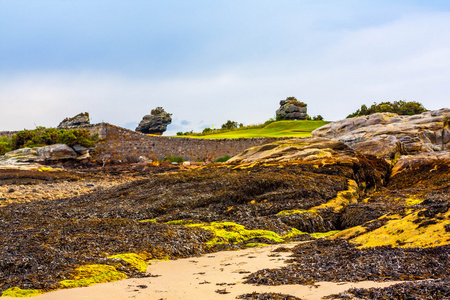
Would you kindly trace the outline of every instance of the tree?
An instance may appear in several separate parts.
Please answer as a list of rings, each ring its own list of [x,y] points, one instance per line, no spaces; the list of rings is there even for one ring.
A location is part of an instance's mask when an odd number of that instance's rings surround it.
[[[230,130],[235,129],[238,127],[238,123],[234,121],[228,120],[226,123],[222,124],[222,129],[226,129]]]

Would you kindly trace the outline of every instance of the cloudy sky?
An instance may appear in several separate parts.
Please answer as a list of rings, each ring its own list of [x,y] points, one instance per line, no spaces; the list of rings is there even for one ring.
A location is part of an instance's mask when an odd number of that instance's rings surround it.
[[[326,120],[339,120],[363,105],[384,101],[405,100],[422,102],[429,110],[450,107],[450,1],[394,0],[353,1],[259,0],[162,0],[158,1],[74,0],[0,0],[0,130],[32,129],[36,126],[56,126],[63,118],[87,111],[94,123],[104,121],[132,129],[154,107],[161,106],[174,115],[166,135],[180,131],[201,130],[212,125],[218,127],[229,119],[243,124],[257,124],[275,116],[279,100],[294,96],[307,103],[309,115],[321,114]]]

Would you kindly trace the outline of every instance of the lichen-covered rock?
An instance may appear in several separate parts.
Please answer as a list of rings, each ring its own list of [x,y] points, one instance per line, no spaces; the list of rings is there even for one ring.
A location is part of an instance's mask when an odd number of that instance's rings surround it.
[[[9,152],[2,156],[0,156],[0,163],[13,163],[36,162],[41,162],[61,160],[69,159],[73,159],[77,158],[77,154],[72,148],[65,144],[55,144],[50,146],[31,148],[24,148],[16,150]]]
[[[294,99],[289,100],[291,99],[288,98],[288,99],[280,101],[280,107],[276,112],[277,119],[288,120],[306,120],[307,118],[307,109],[306,104],[305,104]]]
[[[72,128],[81,126],[90,125],[90,120],[88,111],[84,113],[81,113],[71,118],[67,118],[62,121],[58,126],[57,128],[61,128],[65,129],[68,128]]]
[[[171,114],[164,111],[160,113],[156,114],[145,115],[135,130],[135,131],[147,134],[151,134],[162,135],[166,131],[167,127],[172,121]]]
[[[450,139],[450,128],[444,124],[450,119],[450,109],[445,108],[438,110],[425,112],[419,115],[407,116],[402,116],[392,113],[378,113],[367,116],[358,117],[346,119],[330,123],[313,131],[311,137],[317,137],[336,139],[365,154],[375,155],[385,158],[392,158],[397,154],[413,154],[425,152],[430,152],[446,150]]]

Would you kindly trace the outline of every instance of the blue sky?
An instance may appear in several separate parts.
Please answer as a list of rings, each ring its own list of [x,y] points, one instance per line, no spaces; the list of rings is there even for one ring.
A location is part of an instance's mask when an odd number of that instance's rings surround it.
[[[450,48],[450,1],[282,1],[177,1],[173,0],[149,1],[80,0],[34,1],[0,0],[0,130],[15,130],[40,126],[55,126],[66,117],[88,110],[94,123],[103,121],[132,128],[154,107],[161,106],[173,114],[173,124],[169,126],[168,135],[178,131],[199,130],[212,125],[218,127],[229,119],[247,124],[261,123],[273,116],[280,100],[292,95],[307,103],[309,115],[321,114],[328,120],[338,120],[353,112],[362,104],[403,99],[423,102],[428,109],[449,108]]]

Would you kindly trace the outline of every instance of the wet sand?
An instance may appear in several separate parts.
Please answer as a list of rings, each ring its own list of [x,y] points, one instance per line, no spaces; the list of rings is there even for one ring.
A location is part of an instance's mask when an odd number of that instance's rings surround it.
[[[69,300],[82,299],[86,300],[109,299],[186,299],[235,299],[238,295],[255,292],[263,293],[270,292],[287,294],[299,297],[303,299],[319,299],[327,295],[342,292],[353,287],[365,288],[370,287],[383,287],[391,285],[399,282],[389,282],[379,283],[375,282],[341,283],[319,282],[314,286],[292,285],[268,286],[258,286],[242,283],[246,275],[261,269],[282,267],[291,252],[270,252],[281,245],[275,245],[264,247],[247,249],[240,251],[227,251],[209,254],[203,256],[171,261],[153,261],[146,271],[154,277],[128,279],[81,288],[61,290],[41,295],[33,298],[37,300],[49,300],[62,299]],[[293,247],[295,243],[282,245],[286,247]],[[6,297],[4,299],[14,299]]]

